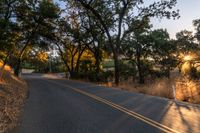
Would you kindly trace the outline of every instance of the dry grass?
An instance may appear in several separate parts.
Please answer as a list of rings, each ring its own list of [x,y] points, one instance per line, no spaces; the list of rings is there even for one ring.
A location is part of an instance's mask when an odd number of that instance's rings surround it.
[[[180,101],[183,101],[192,103],[196,103],[200,104],[200,80],[189,80],[189,79],[185,77],[181,77],[180,75],[170,79],[166,78],[152,79],[148,79],[145,84],[141,85],[136,82],[131,81],[133,80],[128,80],[121,83],[120,84],[118,87],[119,88],[125,90],[141,93],[142,93],[155,96],[163,97],[171,99],[174,99],[173,87],[171,86],[174,86],[176,91],[176,99]],[[108,84],[103,84],[106,86],[115,86],[110,83]]]
[[[11,67],[7,65],[4,67],[4,70],[9,71],[11,71]],[[3,64],[3,63],[0,59],[0,68]]]
[[[26,83],[22,80],[12,75],[10,71],[7,71],[11,69],[7,66],[6,65],[5,70],[3,75],[3,79],[0,83],[0,133],[2,133],[7,132],[11,130],[16,126],[18,119],[26,98],[27,91],[27,87]]]
[[[178,78],[176,81],[176,97],[178,100],[185,101],[193,103],[200,103],[200,81],[198,80],[191,80],[187,78],[181,77],[183,78]]]
[[[142,85],[135,82],[131,81],[124,82],[119,85],[120,88],[122,89],[136,92],[141,93],[157,96],[169,98],[171,98],[169,99],[173,98],[173,91],[172,87],[173,83],[172,81],[173,81],[172,79],[162,78],[161,79],[149,80],[144,84]]]

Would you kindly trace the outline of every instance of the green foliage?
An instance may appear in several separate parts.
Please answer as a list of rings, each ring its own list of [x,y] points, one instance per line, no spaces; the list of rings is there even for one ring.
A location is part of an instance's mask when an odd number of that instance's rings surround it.
[[[200,43],[200,19],[197,19],[193,21],[193,25],[194,25],[196,31],[195,36]]]
[[[186,53],[186,54],[192,51],[194,51],[198,49],[198,45],[194,42],[195,38],[192,33],[191,31],[184,30],[179,32],[176,34],[177,41],[176,39],[177,50],[178,48],[179,52]]]
[[[66,11],[61,11],[59,7],[50,0],[4,0],[0,2],[0,32],[0,47],[1,59],[5,59],[6,55],[11,54],[9,63],[14,67],[19,69],[21,61],[29,59],[29,63],[37,66],[38,71],[42,71],[49,67],[50,60],[42,60],[31,53],[35,51],[46,51],[56,45],[59,51],[60,55],[59,59],[52,60],[53,71],[62,71],[65,69],[71,73],[73,78],[84,78],[95,82],[100,81],[107,82],[115,76],[115,82],[117,83],[119,79],[126,80],[130,77],[135,77],[140,83],[144,83],[144,79],[149,76],[156,77],[160,77],[164,76],[169,77],[170,72],[184,61],[178,57],[182,54],[194,53],[198,55],[200,38],[200,20],[198,19],[193,22],[196,31],[194,37],[192,32],[184,30],[176,34],[177,40],[171,40],[167,31],[164,29],[151,30],[152,26],[150,23],[151,17],[168,18],[179,18],[178,10],[172,11],[177,2],[176,0],[152,2],[150,5],[145,4],[143,0],[107,0],[103,1],[95,0],[62,0],[66,2]],[[103,72],[100,67],[106,54],[109,58],[113,57],[113,61],[109,67],[114,67],[114,73],[110,71]],[[194,78],[198,78],[198,71],[193,67],[189,75]],[[60,57],[65,65],[60,65]],[[196,59],[194,64],[198,64],[199,59]],[[126,59],[128,61],[121,61],[121,57]],[[120,79],[119,75],[122,75]]]
[[[41,16],[43,16],[44,20],[46,17],[47,19],[52,18],[58,18],[59,16],[58,17],[59,8],[55,5],[52,3],[48,1],[50,0],[42,0],[39,4],[39,11],[38,11]]]
[[[13,42],[15,39],[15,34],[14,30],[16,26],[12,19],[14,19],[13,15],[15,14],[14,10],[13,10],[15,6],[18,2],[17,0],[1,0],[0,3],[0,34],[1,35],[0,38],[0,51],[1,51],[8,53],[12,48],[13,50]]]
[[[170,40],[169,35],[167,31],[162,29],[157,29],[159,30],[155,30],[150,33],[151,40],[152,46],[152,54],[151,54],[153,59],[154,59],[156,65],[160,67],[159,68],[162,74],[160,75],[163,75],[167,77],[169,77],[170,70],[171,70],[177,66],[177,61],[175,53],[176,53],[177,48],[176,44],[172,41]]]
[[[136,67],[134,61],[120,61],[120,73],[122,80],[128,80],[129,77],[135,77],[137,72],[136,69]]]
[[[111,81],[112,78],[113,80],[113,72],[111,71],[109,71],[97,73],[94,71],[89,71],[85,72],[81,72],[77,73],[75,78],[80,79],[84,79],[88,80],[92,82],[104,82],[106,83]]]
[[[113,57],[115,61],[115,83],[117,84],[119,83],[120,69],[119,58],[121,45],[126,37],[131,33],[135,34],[137,30],[137,33],[141,33],[140,29],[143,31],[144,28],[141,28],[147,21],[151,17],[160,17],[160,18],[164,17],[169,18],[173,17],[174,18],[178,17],[178,11],[171,11],[172,7],[176,5],[176,0],[166,1],[154,2],[148,6],[144,6],[144,2],[140,0],[119,0],[99,1],[79,0],[75,1],[71,0],[67,0],[70,6],[80,10],[79,12],[81,12],[85,14],[85,18],[88,18],[88,14],[91,16],[94,21],[98,23],[98,27],[103,31],[105,32],[108,42],[108,44],[113,53]],[[134,9],[135,13],[132,13]],[[137,24],[139,25],[135,25],[135,23]]]

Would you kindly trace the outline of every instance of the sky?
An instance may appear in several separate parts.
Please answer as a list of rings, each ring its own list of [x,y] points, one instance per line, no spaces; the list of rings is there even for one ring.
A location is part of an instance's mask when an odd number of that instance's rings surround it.
[[[180,11],[180,18],[177,20],[169,19],[171,20],[165,19],[161,19],[153,18],[151,22],[153,25],[153,29],[166,28],[169,33],[171,38],[175,39],[175,37],[176,33],[182,30],[186,30],[185,29],[190,31],[194,31],[194,28],[192,22],[195,19],[200,19],[200,0],[177,0],[177,4],[175,8],[173,9],[179,9]],[[159,1],[157,0],[148,0],[148,3],[152,1]],[[62,7],[64,7],[64,3],[62,2],[63,3],[58,2],[60,3]],[[57,2],[60,0],[54,0]]]
[[[152,19],[152,24],[155,26],[153,27],[154,29],[161,28],[166,28],[169,33],[171,38],[175,38],[176,33],[180,31],[185,29],[190,31],[194,31],[194,28],[192,22],[195,19],[200,19],[200,0],[178,0],[177,3],[176,7],[173,9],[179,9],[180,11],[180,15],[181,17],[177,20],[172,20],[174,19],[169,20],[165,19],[160,20],[156,19]]]

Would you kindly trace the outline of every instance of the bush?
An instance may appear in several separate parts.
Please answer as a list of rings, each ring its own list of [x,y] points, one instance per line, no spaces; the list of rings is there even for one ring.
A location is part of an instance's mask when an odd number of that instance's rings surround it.
[[[136,68],[134,61],[121,61],[120,64],[120,73],[122,80],[128,80],[130,76],[131,77],[135,77],[137,73]]]
[[[97,82],[98,80],[98,74],[96,72],[92,71],[90,72],[88,72],[87,75],[87,79],[92,82]]]
[[[87,72],[83,78],[85,78],[92,82],[107,82],[111,79],[112,79],[114,75],[112,71],[100,72],[99,74],[95,72],[97,71],[90,71],[92,72]]]
[[[168,75],[169,74],[165,71],[154,70],[150,70],[149,72],[152,78],[156,78],[167,77]]]
[[[190,78],[195,79],[200,79],[200,73],[195,67],[191,67],[190,72],[189,70],[189,74]]]

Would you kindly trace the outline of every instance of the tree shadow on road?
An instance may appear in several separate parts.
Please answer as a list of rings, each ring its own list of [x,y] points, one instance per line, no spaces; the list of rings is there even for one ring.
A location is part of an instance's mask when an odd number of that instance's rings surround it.
[[[200,129],[200,118],[198,114],[200,113],[200,108],[198,107],[193,106],[188,104],[189,105],[179,102],[175,101],[171,101],[168,106],[165,110],[165,112],[163,113],[161,122],[167,126],[176,130],[183,132],[196,132],[198,133]]]

